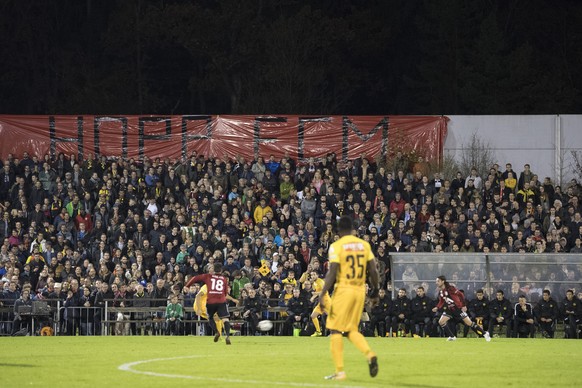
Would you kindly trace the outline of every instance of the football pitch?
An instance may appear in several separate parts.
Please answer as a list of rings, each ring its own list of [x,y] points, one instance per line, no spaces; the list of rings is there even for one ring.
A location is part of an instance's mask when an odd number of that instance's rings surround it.
[[[334,371],[329,351],[329,337],[232,337],[232,345],[228,346],[222,341],[213,344],[212,337],[191,337],[24,337],[0,339],[2,350],[0,357],[0,386],[5,387],[154,387],[166,386],[203,387],[473,387],[573,387],[582,385],[582,340],[511,339],[495,338],[489,344],[481,339],[471,338],[448,342],[441,338],[367,338],[378,355],[380,371],[376,378],[369,377],[367,364],[363,356],[344,338],[345,363],[348,379],[344,381],[327,381],[322,378]]]

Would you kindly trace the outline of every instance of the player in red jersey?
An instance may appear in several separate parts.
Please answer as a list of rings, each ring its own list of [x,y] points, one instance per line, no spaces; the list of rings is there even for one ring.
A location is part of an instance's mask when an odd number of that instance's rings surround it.
[[[221,275],[222,269],[222,264],[218,263],[215,263],[213,268],[215,273],[202,274],[191,278],[186,284],[187,288],[194,283],[202,283],[206,284],[208,290],[207,295],[207,305],[206,303],[208,317],[213,317],[216,312],[218,316],[223,322],[226,334],[225,339],[226,344],[230,346],[231,342],[229,336],[230,332],[230,328],[228,307],[226,302],[229,289],[229,283],[227,278]],[[213,319],[209,319],[209,323],[213,330],[215,331],[214,342],[218,341],[221,334],[217,329],[216,325]]]
[[[436,285],[439,292],[439,298],[438,305],[432,310],[435,312],[442,308],[446,303],[447,309],[443,313],[439,320],[439,324],[449,336],[447,340],[452,341],[456,340],[456,337],[447,323],[452,317],[462,321],[466,325],[470,327],[479,337],[483,336],[488,343],[491,339],[491,338],[488,332],[483,329],[483,327],[474,322],[472,322],[466,312],[467,308],[466,309],[464,294],[455,287],[451,285],[447,282],[445,277],[441,275],[436,278]]]

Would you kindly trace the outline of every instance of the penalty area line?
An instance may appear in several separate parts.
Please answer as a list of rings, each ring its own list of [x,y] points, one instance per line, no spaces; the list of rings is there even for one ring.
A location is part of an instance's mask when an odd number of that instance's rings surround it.
[[[329,384],[300,383],[287,381],[283,382],[275,381],[268,381],[248,379],[241,379],[214,377],[206,377],[191,375],[172,374],[138,370],[134,369],[135,366],[151,363],[192,358],[201,358],[207,356],[197,355],[192,355],[190,356],[186,356],[166,358],[158,358],[131,362],[120,365],[117,369],[122,371],[149,376],[158,377],[180,379],[184,379],[230,383],[242,384],[271,385],[282,386],[305,387],[321,387],[364,388],[361,386],[354,386],[342,384],[341,385]]]

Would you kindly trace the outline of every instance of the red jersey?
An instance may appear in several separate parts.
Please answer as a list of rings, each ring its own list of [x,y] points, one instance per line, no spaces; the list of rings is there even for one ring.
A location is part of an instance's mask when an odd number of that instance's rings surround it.
[[[465,301],[464,294],[453,286],[450,285],[443,290],[439,290],[439,301],[437,307],[438,309],[442,308],[445,303],[449,309],[453,309],[457,308],[460,309],[465,305]]]
[[[205,283],[207,287],[208,291],[207,296],[207,304],[213,304],[226,303],[226,296],[228,292],[229,286],[228,280],[224,276],[220,275],[212,274],[203,274],[194,277],[187,282],[186,286],[189,286],[194,283]]]

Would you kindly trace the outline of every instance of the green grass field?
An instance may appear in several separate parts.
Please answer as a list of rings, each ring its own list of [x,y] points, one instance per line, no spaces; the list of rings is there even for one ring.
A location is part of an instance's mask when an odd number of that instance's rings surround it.
[[[336,382],[323,380],[323,376],[333,372],[328,337],[232,337],[233,344],[227,347],[224,342],[212,343],[212,337],[24,337],[0,339],[2,350],[0,357],[0,386],[5,387],[95,387],[130,387],[177,386],[224,387],[228,386],[249,387],[370,387],[374,386],[391,387],[557,387],[580,386],[582,382],[582,341],[574,340],[513,339],[495,338],[490,344],[481,339],[459,339],[455,342],[448,342],[440,338],[369,338],[372,348],[378,353],[380,372],[375,379],[369,377],[367,364],[364,358],[346,339],[344,345],[347,381]]]

